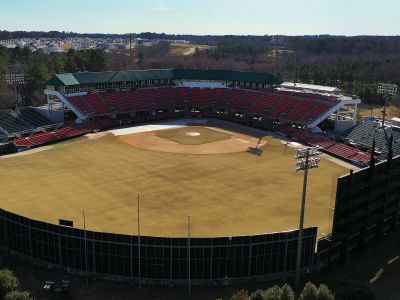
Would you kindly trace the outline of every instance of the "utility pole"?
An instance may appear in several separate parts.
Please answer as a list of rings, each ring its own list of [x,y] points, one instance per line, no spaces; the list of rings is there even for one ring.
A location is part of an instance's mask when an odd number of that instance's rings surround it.
[[[188,250],[188,289],[189,295],[191,292],[191,269],[190,265],[191,261],[190,252],[190,247],[191,231],[190,216],[188,216]]]
[[[83,210],[83,214],[84,230],[84,244],[85,258],[85,262],[86,280],[87,285],[88,283],[88,262],[87,245],[87,238],[86,225],[85,210]]]
[[[320,155],[320,152],[318,151],[318,147],[308,147],[302,148],[295,149],[296,154],[294,158],[299,159],[295,164],[296,166],[295,172],[304,170],[303,188],[302,195],[301,207],[300,216],[300,220],[298,236],[297,255],[296,267],[295,280],[295,285],[297,289],[299,288],[301,268],[302,242],[303,231],[304,223],[305,210],[306,198],[307,187],[308,175],[308,169],[317,168],[319,165],[320,158],[312,157]]]
[[[141,246],[140,227],[140,194],[137,194],[137,228],[138,246],[138,284],[139,290],[141,287]]]
[[[131,70],[132,68],[132,33],[130,33],[129,36],[129,66]]]

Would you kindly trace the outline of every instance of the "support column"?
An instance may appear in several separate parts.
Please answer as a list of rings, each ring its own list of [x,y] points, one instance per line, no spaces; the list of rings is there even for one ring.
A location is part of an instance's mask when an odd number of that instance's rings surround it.
[[[62,107],[62,121],[64,124],[65,118],[65,104],[62,102],[61,101]]]
[[[249,260],[248,265],[249,263],[248,268],[248,277],[252,276],[251,275],[251,270],[252,254],[252,244],[250,244],[249,247]],[[285,264],[286,262],[286,256],[285,258]]]
[[[210,262],[210,280],[214,279],[213,278],[213,246],[211,246]]]
[[[339,120],[339,116],[340,110],[339,108],[336,113],[335,126],[335,131],[337,131],[337,124]]]
[[[31,232],[31,228],[29,225],[28,230],[29,246],[29,255],[32,259],[33,257],[33,252],[32,239]]]
[[[47,106],[47,117],[50,118],[50,106],[51,106],[50,104],[51,100],[49,98],[49,94],[46,94]]]
[[[58,238],[58,248],[59,260],[59,264],[61,270],[62,267],[62,255],[61,240],[61,235],[59,231]]]
[[[95,273],[96,273],[96,264],[95,249],[95,244],[94,233],[91,234],[93,234],[92,237],[93,237],[92,240],[92,265],[93,263],[92,272]]]
[[[288,248],[288,240],[286,240],[285,245],[285,254],[284,263],[283,272],[286,272],[287,264]]]
[[[353,120],[353,126],[356,125],[357,119],[358,104],[356,103],[354,107]]]
[[[8,249],[8,237],[7,226],[7,222],[5,218],[3,218],[4,232],[4,238],[5,236],[4,242],[5,244],[5,248]]]

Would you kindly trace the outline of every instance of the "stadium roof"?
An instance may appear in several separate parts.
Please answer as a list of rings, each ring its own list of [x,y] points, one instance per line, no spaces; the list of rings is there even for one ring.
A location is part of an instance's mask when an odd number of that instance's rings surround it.
[[[137,70],[117,71],[95,72],[85,72],[58,74],[54,75],[48,82],[47,85],[52,86],[69,86],[83,84],[107,83],[131,81],[152,80],[168,79],[205,80],[236,81],[264,84],[275,84],[279,83],[274,75],[270,74],[247,72],[223,70],[186,69],[159,69],[155,70]]]
[[[280,85],[280,86],[286,88],[299,89],[315,91],[332,93],[337,92],[341,92],[341,90],[339,88],[335,87],[324,86],[318,85],[308,84],[293,82],[285,82]]]

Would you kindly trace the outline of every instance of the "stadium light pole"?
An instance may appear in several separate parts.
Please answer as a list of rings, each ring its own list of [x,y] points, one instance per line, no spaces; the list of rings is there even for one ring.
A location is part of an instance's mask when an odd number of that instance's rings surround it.
[[[86,278],[86,282],[88,285],[88,262],[87,245],[87,240],[86,223],[85,210],[83,210],[83,214],[84,230],[84,242],[85,258],[85,262]]]
[[[303,186],[301,207],[299,228],[298,237],[297,256],[295,278],[295,284],[296,288],[300,288],[299,287],[301,268],[301,254],[303,230],[304,224],[305,208],[307,187],[308,175],[308,170],[314,168],[318,168],[320,159],[317,157],[313,157],[320,155],[319,148],[317,147],[306,147],[302,148],[295,149],[296,154],[295,158],[300,160],[295,163],[296,167],[295,171],[298,172],[303,170],[304,172]]]
[[[141,247],[140,228],[140,194],[137,194],[137,226],[138,244],[138,284],[139,290],[141,287]]]
[[[392,97],[396,95],[398,90],[398,86],[396,84],[380,83],[378,85],[377,93],[383,95],[385,100],[384,107],[382,111],[383,120],[382,121],[382,125],[383,129],[385,125],[385,119],[387,115],[386,110],[388,98],[392,96]]]
[[[188,255],[188,289],[189,295],[191,292],[191,270],[190,265],[191,261],[190,252],[190,246],[191,232],[190,215],[189,215],[187,219],[188,221]]]

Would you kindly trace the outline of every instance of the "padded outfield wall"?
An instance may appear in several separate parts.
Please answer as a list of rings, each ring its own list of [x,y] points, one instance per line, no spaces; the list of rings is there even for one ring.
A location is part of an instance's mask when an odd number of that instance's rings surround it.
[[[174,238],[141,236],[140,241],[140,277],[142,283],[155,284],[187,284],[188,280],[189,260],[190,262],[190,278],[193,285],[227,284],[238,281],[262,280],[288,277],[292,275],[295,269],[298,231],[285,232],[248,236],[205,238],[191,238],[189,243],[188,238]],[[138,236],[132,236],[88,231],[41,222],[0,210],[0,244],[11,254],[39,265],[49,266],[69,272],[101,278],[125,281],[137,281],[139,277],[139,257]],[[310,270],[313,265],[317,235],[317,227],[306,228],[303,238],[302,265],[304,271]]]

